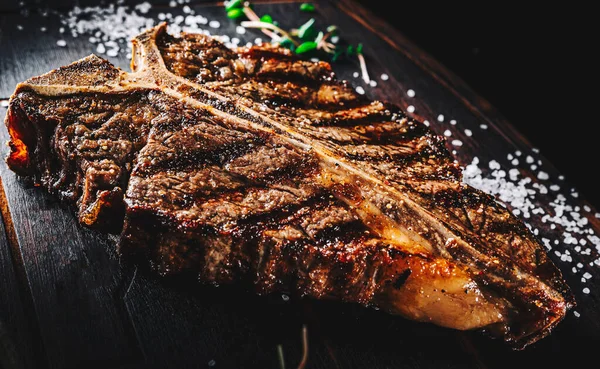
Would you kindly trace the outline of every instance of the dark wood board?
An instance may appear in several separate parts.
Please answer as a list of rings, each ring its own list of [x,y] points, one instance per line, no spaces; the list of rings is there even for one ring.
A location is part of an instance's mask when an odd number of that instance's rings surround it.
[[[572,252],[573,263],[562,261],[553,251],[563,251],[573,247],[563,243],[564,228],[552,229],[537,217],[528,220],[544,238],[561,240],[549,255],[562,270],[577,297],[579,318],[570,313],[550,336],[519,353],[476,332],[460,332],[414,322],[361,307],[328,302],[300,301],[285,302],[280,296],[257,297],[236,287],[203,287],[176,280],[161,280],[120,262],[114,252],[115,238],[79,227],[72,213],[50,196],[21,182],[4,164],[0,167],[5,203],[0,231],[0,267],[3,295],[0,300],[0,336],[12,343],[16,360],[0,362],[15,367],[90,368],[279,368],[277,346],[282,345],[287,368],[294,368],[300,360],[302,324],[308,326],[309,348],[308,368],[502,368],[513,366],[575,367],[594,355],[594,349],[600,342],[600,288],[598,266],[588,264],[597,253],[592,245],[592,256]],[[448,145],[463,166],[477,157],[484,163],[495,159],[504,168],[512,167],[507,156],[518,150],[534,159],[549,175],[549,180],[540,180],[528,165],[522,165],[521,174],[547,186],[560,181],[560,191],[571,206],[591,207],[584,213],[594,234],[600,234],[600,224],[593,206],[573,195],[568,180],[559,181],[560,174],[502,116],[465,86],[461,81],[387,25],[351,1],[318,1],[315,15],[297,12],[299,2],[259,3],[254,7],[259,14],[269,13],[288,28],[298,26],[313,15],[319,25],[337,24],[345,41],[364,44],[369,71],[378,86],[370,88],[353,75],[359,70],[356,62],[333,65],[339,77],[364,88],[370,97],[396,102],[403,107],[415,106],[414,117],[431,122],[431,128],[440,133],[450,130],[452,139],[461,139],[463,146]],[[96,48],[83,37],[74,38],[57,32],[61,24],[55,14],[45,17],[33,12],[26,18],[17,11],[5,12],[0,15],[0,98],[7,98],[18,82],[91,54]],[[239,37],[248,42],[264,35],[249,30],[244,36],[235,34],[235,23],[226,18],[220,5],[202,4],[191,5],[197,13],[222,22],[217,32]],[[536,195],[535,201],[546,208],[557,194]],[[127,70],[129,59],[122,55],[108,60]],[[148,15],[178,11],[165,5],[154,7]],[[593,275],[584,285],[580,280],[583,270]],[[586,265],[575,274],[571,267],[579,261]],[[7,141],[6,129],[0,129],[0,140]],[[67,47],[56,46],[57,39],[65,39]],[[444,122],[437,122],[438,114],[444,114]],[[408,95],[409,89],[416,91],[415,98]],[[581,292],[587,285],[590,294]],[[390,80],[381,80],[385,72]],[[2,146],[2,157],[8,149]]]

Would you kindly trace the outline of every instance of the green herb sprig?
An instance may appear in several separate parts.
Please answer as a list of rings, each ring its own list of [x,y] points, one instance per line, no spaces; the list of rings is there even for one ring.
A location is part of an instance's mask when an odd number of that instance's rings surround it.
[[[338,30],[336,26],[332,25],[327,27],[325,31],[320,31],[316,29],[314,17],[297,28],[287,31],[279,27],[269,14],[265,14],[260,17],[255,13],[249,1],[235,0],[229,0],[224,3],[225,9],[229,18],[241,21],[240,26],[247,28],[254,28],[259,29],[270,38],[272,42],[289,49],[297,54],[303,54],[316,53],[321,51],[329,55],[332,62],[336,62],[341,58],[347,58],[356,56],[359,62],[363,81],[368,84],[370,80],[363,51],[363,46],[360,42],[357,46],[351,45],[337,45],[331,42],[331,37],[337,34]],[[300,11],[311,13],[317,11],[313,3],[304,3],[300,5]],[[246,17],[248,20],[241,20]]]

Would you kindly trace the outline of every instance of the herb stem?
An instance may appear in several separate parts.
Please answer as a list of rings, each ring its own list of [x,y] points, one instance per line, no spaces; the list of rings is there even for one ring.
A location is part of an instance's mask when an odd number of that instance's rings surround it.
[[[244,4],[243,11],[247,18],[251,21],[268,24],[270,23],[262,22],[258,16],[250,7],[248,2],[247,2],[245,3]],[[281,39],[278,35],[264,27],[254,27],[257,28],[261,28],[262,32],[264,33],[272,39],[277,40]],[[243,24],[242,25],[244,28]]]
[[[308,336],[307,329],[306,325],[302,325],[302,342],[303,354],[300,362],[297,368],[298,369],[304,369],[307,363],[308,359]]]
[[[283,348],[281,344],[279,344],[278,346],[277,344],[277,349],[278,357],[279,361],[280,369],[285,369],[285,362]]]
[[[248,28],[255,28],[262,29],[265,33],[270,30],[275,31],[279,33],[283,36],[291,40],[297,47],[298,43],[294,40],[291,35],[282,29],[271,23],[263,22],[259,20],[257,21],[252,20],[250,21],[243,21],[239,24],[243,27]],[[282,39],[280,38],[282,37],[272,32],[272,38],[276,40]]]
[[[358,53],[357,56],[359,61],[362,74],[362,78],[365,83],[370,83],[370,80],[368,72],[366,67],[366,63],[364,57],[362,53]]]

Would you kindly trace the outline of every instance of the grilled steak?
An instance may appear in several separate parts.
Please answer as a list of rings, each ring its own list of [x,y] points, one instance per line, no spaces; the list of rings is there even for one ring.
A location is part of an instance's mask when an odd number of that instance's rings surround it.
[[[379,101],[369,101],[335,78],[329,63],[304,61],[286,50],[269,45],[231,50],[212,38],[197,34],[168,35],[163,24],[136,37],[130,74],[93,55],[18,85],[5,120],[11,137],[8,165],[17,173],[32,180],[74,207],[82,224],[121,234],[119,253],[146,263],[162,275],[188,274],[210,284],[251,281],[259,294],[286,290],[317,299],[336,299],[380,308],[408,318],[462,330],[483,328],[520,349],[548,334],[575,302],[561,275],[527,227],[490,196],[462,183],[460,167],[447,151],[444,140],[421,123],[408,118],[397,106]]]

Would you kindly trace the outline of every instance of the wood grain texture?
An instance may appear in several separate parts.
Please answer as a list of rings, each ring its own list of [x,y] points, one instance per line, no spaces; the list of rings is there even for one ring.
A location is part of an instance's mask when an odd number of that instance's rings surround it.
[[[330,302],[298,301],[286,302],[279,296],[257,297],[237,287],[204,287],[177,280],[164,280],[120,262],[114,255],[115,239],[77,226],[73,213],[46,194],[21,182],[5,165],[0,165],[0,174],[19,249],[7,247],[4,228],[0,234],[0,265],[6,296],[0,297],[1,321],[13,324],[12,332],[19,355],[25,358],[38,349],[45,357],[38,363],[23,362],[26,367],[78,368],[82,367],[105,368],[278,368],[277,346],[281,344],[288,369],[296,366],[301,356],[301,327],[306,323],[309,334],[309,368],[437,368],[576,367],[594,356],[594,348],[600,344],[600,288],[598,266],[588,264],[598,253],[591,245],[591,256],[573,252],[570,264],[553,253],[573,248],[563,243],[565,228],[551,228],[538,217],[527,219],[542,237],[559,241],[550,254],[576,293],[578,318],[570,313],[551,335],[522,352],[515,352],[477,332],[459,332],[406,320],[369,309]],[[494,109],[445,68],[409,42],[394,29],[351,1],[318,1],[316,14],[299,13],[298,2],[259,3],[255,7],[257,14],[270,14],[286,28],[295,28],[313,16],[320,28],[336,23],[345,42],[363,42],[369,73],[378,86],[370,88],[354,75],[360,69],[354,60],[333,65],[339,77],[364,88],[369,97],[393,102],[404,108],[413,105],[415,118],[429,121],[432,129],[441,134],[448,130],[451,134],[448,145],[463,166],[477,157],[483,164],[495,159],[503,168],[512,168],[508,155],[518,150],[540,162],[550,179],[541,181],[529,165],[519,165],[520,174],[539,184],[561,183],[560,191],[535,195],[535,203],[551,212],[550,202],[561,192],[573,207],[591,206],[584,214],[595,235],[600,234],[600,225],[592,205],[572,196],[570,183],[558,180],[560,173],[541,155],[533,151],[528,141]],[[24,17],[16,13],[0,14],[0,97],[9,97],[17,83],[88,55],[96,49],[82,36],[75,38],[59,33],[59,18],[34,14]],[[244,35],[235,34],[236,23],[225,18],[221,6],[191,5],[198,14],[221,21],[221,27],[210,32],[239,37],[243,43],[265,36],[251,29]],[[123,54],[108,60],[127,70],[129,60]],[[164,11],[180,14],[180,10],[157,5],[148,16]],[[580,261],[584,268],[575,274],[570,268]],[[584,270],[593,276],[584,284],[580,279]],[[68,41],[65,49],[55,46],[58,39]],[[0,129],[0,140],[7,140],[5,129]],[[452,139],[461,139],[462,146],[451,145]],[[417,92],[414,98],[407,94],[409,88]],[[16,29],[18,23],[24,26],[24,32]],[[25,333],[13,328],[26,326]],[[22,259],[22,266],[10,264]],[[585,286],[590,289],[589,295],[582,292]],[[437,122],[441,113],[445,121]],[[1,155],[7,154],[3,145]]]
[[[22,298],[28,299],[29,295],[23,295],[19,290],[21,285],[15,269],[19,267],[19,261],[13,259],[12,254],[19,252],[17,243],[12,230],[12,223],[8,210],[8,204],[2,186],[2,182],[0,177],[0,208],[2,212],[0,218],[0,274],[0,368],[33,368],[42,363],[36,359],[40,352],[36,346],[37,341],[34,337],[37,328],[27,317],[28,310],[24,306]],[[0,114],[5,113],[5,109],[0,108]]]

